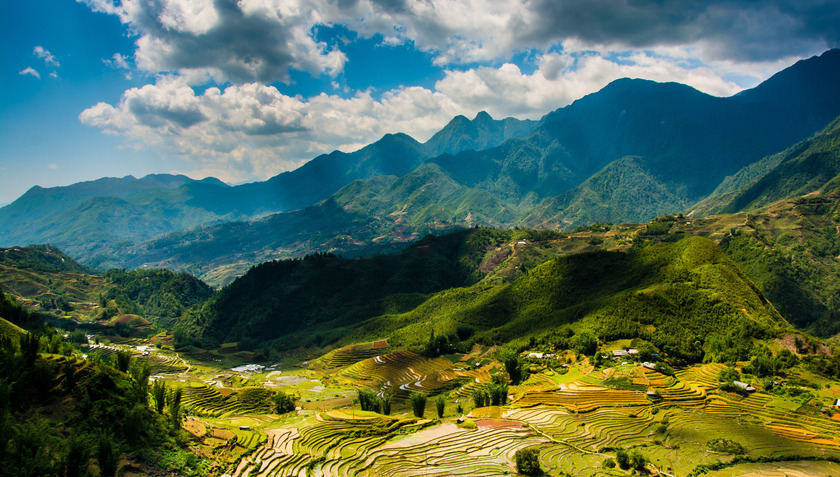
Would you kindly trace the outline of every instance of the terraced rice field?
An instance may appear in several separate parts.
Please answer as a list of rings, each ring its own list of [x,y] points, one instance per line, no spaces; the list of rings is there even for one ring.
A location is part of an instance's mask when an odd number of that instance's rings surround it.
[[[604,407],[646,406],[650,403],[644,392],[585,386],[573,386],[547,391],[527,391],[524,396],[516,402],[516,407],[524,407],[541,405],[560,406],[575,412],[589,412]]]
[[[268,400],[272,392],[261,388],[242,388],[234,395],[224,396],[217,387],[192,384],[183,388],[183,404],[190,414],[198,416],[215,417],[248,414],[262,414],[270,412],[270,404]],[[246,395],[251,399],[244,399]]]
[[[451,362],[443,358],[429,359],[407,350],[402,350],[382,355],[378,355],[353,364],[342,371],[339,375],[363,387],[390,388],[398,392],[396,398],[405,398],[411,391],[416,391],[429,393],[456,380],[467,382],[478,377],[482,373],[458,371],[453,370]]]
[[[386,352],[388,345],[386,341],[378,341],[378,342],[353,345],[338,349],[324,357],[328,368],[334,368],[348,366],[362,360],[383,354]]]
[[[725,366],[709,364],[690,367],[669,376],[638,366],[584,375],[576,368],[573,382],[559,381],[547,374],[532,375],[527,382],[510,390],[518,398],[506,406],[476,410],[470,414],[479,424],[459,428],[453,416],[439,421],[417,421],[405,408],[395,417],[360,412],[356,403],[334,411],[302,411],[274,424],[266,418],[263,431],[236,437],[253,450],[226,471],[235,477],[303,475],[322,476],[473,476],[515,474],[514,453],[523,448],[536,448],[542,468],[551,475],[563,472],[572,475],[624,475],[604,468],[604,460],[615,459],[617,449],[637,450],[649,459],[649,471],[671,475],[688,475],[699,465],[731,461],[732,455],[711,451],[706,443],[716,437],[737,441],[748,449],[748,456],[758,458],[797,455],[806,458],[840,458],[840,422],[823,415],[795,411],[797,406],[774,396],[758,393],[745,397],[717,390],[717,378]],[[415,390],[429,393],[444,389],[450,414],[454,399],[471,407],[471,391],[492,381],[489,370],[455,371],[448,360],[426,358],[404,350],[364,358],[331,375],[352,386],[395,389],[404,396]],[[215,415],[238,412],[215,388],[192,386],[184,402]],[[651,399],[644,390],[614,389],[603,384],[617,375],[660,395]],[[427,405],[426,416],[434,414]]]

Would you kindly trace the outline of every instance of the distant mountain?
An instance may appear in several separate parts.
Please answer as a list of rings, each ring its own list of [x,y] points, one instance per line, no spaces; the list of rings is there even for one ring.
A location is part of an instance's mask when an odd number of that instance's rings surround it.
[[[731,185],[727,188],[721,188],[714,194],[697,206],[697,215],[713,213],[730,213],[754,210],[785,198],[803,196],[820,190],[827,191],[840,187],[840,116],[824,129],[810,138],[795,145],[781,153],[770,156],[740,171],[730,179]]]
[[[460,116],[423,145],[406,134],[388,134],[376,142],[352,153],[335,152],[315,158],[294,171],[280,174],[266,181],[231,187],[214,178],[197,181],[181,175],[150,175],[139,179],[129,176],[120,179],[106,178],[63,187],[43,188],[36,186],[11,204],[0,209],[0,246],[50,242],[99,267],[123,266],[120,258],[126,246],[164,234],[216,223],[252,219],[271,213],[299,210],[324,200],[352,181],[381,176],[402,176],[420,166],[424,160],[441,152],[458,152],[467,147],[494,147],[509,138],[529,134],[537,122],[512,119],[494,120],[486,113],[481,113],[472,122]]]
[[[643,222],[666,213],[687,209],[713,194],[729,193],[777,165],[767,158],[812,135],[840,113],[836,79],[840,78],[840,50],[832,50],[820,56],[799,62],[756,87],[729,98],[713,97],[681,84],[622,79],[545,116],[540,121],[494,120],[482,112],[472,120],[458,116],[423,145],[405,134],[393,134],[353,153],[336,152],[316,158],[297,169],[263,182],[230,187],[213,180],[193,181],[183,178],[143,178],[150,184],[109,195],[78,194],[72,201],[53,197],[35,206],[28,195],[57,193],[37,189],[0,211],[0,242],[51,241],[91,266],[164,266],[190,271],[215,284],[225,283],[259,261],[325,251],[351,255],[390,251],[425,234],[478,225],[508,227],[516,225],[568,229],[596,222]]]
[[[514,138],[527,136],[538,126],[538,122],[511,118],[500,120],[494,120],[487,112],[481,111],[472,121],[461,115],[457,116],[439,132],[434,135],[423,145],[425,154],[429,157],[434,157],[446,154],[454,154],[469,150],[479,151],[500,145],[505,141]]]
[[[757,170],[769,170],[770,165],[761,158],[792,145],[800,134],[813,133],[799,121],[826,109],[824,103],[776,100],[772,105],[760,98],[777,88],[778,80],[731,98],[715,98],[680,84],[662,84],[641,80],[618,80],[600,91],[546,116],[529,136],[510,138],[500,145],[483,151],[467,150],[423,160],[423,146],[405,136],[393,135],[353,154],[355,167],[342,172],[344,179],[382,172],[394,173],[352,182],[319,205],[246,223],[221,224],[211,228],[177,234],[124,249],[120,256],[128,266],[165,266],[192,272],[213,284],[225,283],[259,261],[328,250],[350,256],[390,251],[423,235],[477,225],[500,227],[522,226],[568,229],[596,222],[642,222],[669,212],[686,210],[726,183],[745,166]],[[798,79],[803,87],[812,87],[809,74],[832,73],[839,55],[828,54],[792,66],[794,70],[805,65],[809,75],[780,73],[781,77]],[[437,137],[468,136],[466,131],[494,129],[498,137],[501,126],[481,114],[471,122],[456,117]],[[336,174],[337,164],[329,168],[323,157],[286,176],[321,167]],[[783,84],[795,89],[796,81],[787,78]],[[344,153],[332,153],[336,162]],[[407,173],[418,161],[422,165]]]

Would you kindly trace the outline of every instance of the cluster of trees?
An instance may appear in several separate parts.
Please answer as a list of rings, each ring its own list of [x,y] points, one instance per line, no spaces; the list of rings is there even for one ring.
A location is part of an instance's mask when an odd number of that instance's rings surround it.
[[[196,278],[186,273],[177,274],[166,269],[127,271],[123,269],[113,269],[105,273],[105,277],[116,286],[111,288],[100,300],[100,304],[111,317],[120,312],[127,314],[139,314],[165,326],[172,326],[181,315],[189,308],[204,302],[214,294],[212,288]],[[107,306],[112,301],[116,304],[116,308]]]
[[[507,402],[509,386],[505,383],[499,382],[495,382],[484,387],[475,389],[472,394],[473,401],[476,408],[490,406],[505,405]]]
[[[799,358],[794,354],[788,350],[784,349],[775,355],[764,345],[756,348],[756,353],[748,365],[742,368],[744,372],[760,377],[780,375],[785,375],[786,371],[799,364]]]
[[[393,396],[393,392],[389,389],[383,392],[381,397],[377,395],[374,391],[366,389],[359,389],[357,392],[360,405],[363,411],[371,411],[380,413],[386,415],[390,415]]]
[[[44,325],[39,315],[28,312],[0,294],[0,314],[30,327],[27,333],[0,335],[0,468],[5,475],[28,476],[62,475],[66,477],[88,475],[97,468],[100,476],[114,476],[121,455],[132,455],[151,462],[160,461],[163,454],[179,454],[190,463],[189,467],[198,472],[202,465],[192,453],[180,447],[186,434],[180,429],[181,409],[179,390],[167,390],[159,381],[149,386],[150,367],[139,361],[130,359],[130,352],[121,352],[108,358],[93,352],[85,364],[73,344],[87,341],[83,332],[71,332],[66,341],[53,329]],[[57,419],[44,419],[40,416],[44,408],[53,409]],[[150,394],[155,406],[149,405]]]
[[[87,475],[93,466],[98,467],[100,476],[115,475],[120,454],[142,455],[152,449],[166,448],[177,452],[176,440],[180,429],[180,401],[169,397],[169,418],[157,415],[163,412],[163,399],[153,392],[157,414],[149,406],[149,367],[117,355],[114,367],[94,359],[85,365],[74,356],[57,359],[44,359],[39,353],[48,353],[52,339],[30,332],[15,340],[5,337],[0,340],[0,468],[9,475],[28,476],[58,475],[73,476]],[[61,420],[45,420],[30,413],[34,407],[47,407],[60,409]],[[177,389],[168,396],[180,394]]]
[[[623,449],[616,450],[616,460],[608,459],[604,462],[604,467],[609,468],[613,468],[616,464],[623,470],[633,469],[638,472],[644,472],[649,460],[638,450],[634,450],[629,453]]]

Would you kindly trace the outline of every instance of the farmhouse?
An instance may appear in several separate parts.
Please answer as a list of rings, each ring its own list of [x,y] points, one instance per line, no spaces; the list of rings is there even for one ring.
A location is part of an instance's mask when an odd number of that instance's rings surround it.
[[[629,356],[637,354],[638,350],[634,348],[628,348],[630,349],[625,349],[613,350],[611,351],[613,359],[617,360],[620,358]]]
[[[755,392],[756,390],[754,387],[747,383],[739,381],[733,381],[733,385],[747,392]]]

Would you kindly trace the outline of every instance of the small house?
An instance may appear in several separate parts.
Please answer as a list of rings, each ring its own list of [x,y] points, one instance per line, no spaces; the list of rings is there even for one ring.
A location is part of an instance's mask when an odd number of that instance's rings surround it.
[[[251,430],[250,426],[245,425],[241,425],[240,427],[239,425],[239,430],[242,430],[247,431]]]
[[[754,387],[747,383],[739,381],[733,381],[733,385],[749,393],[755,392],[756,390]]]

